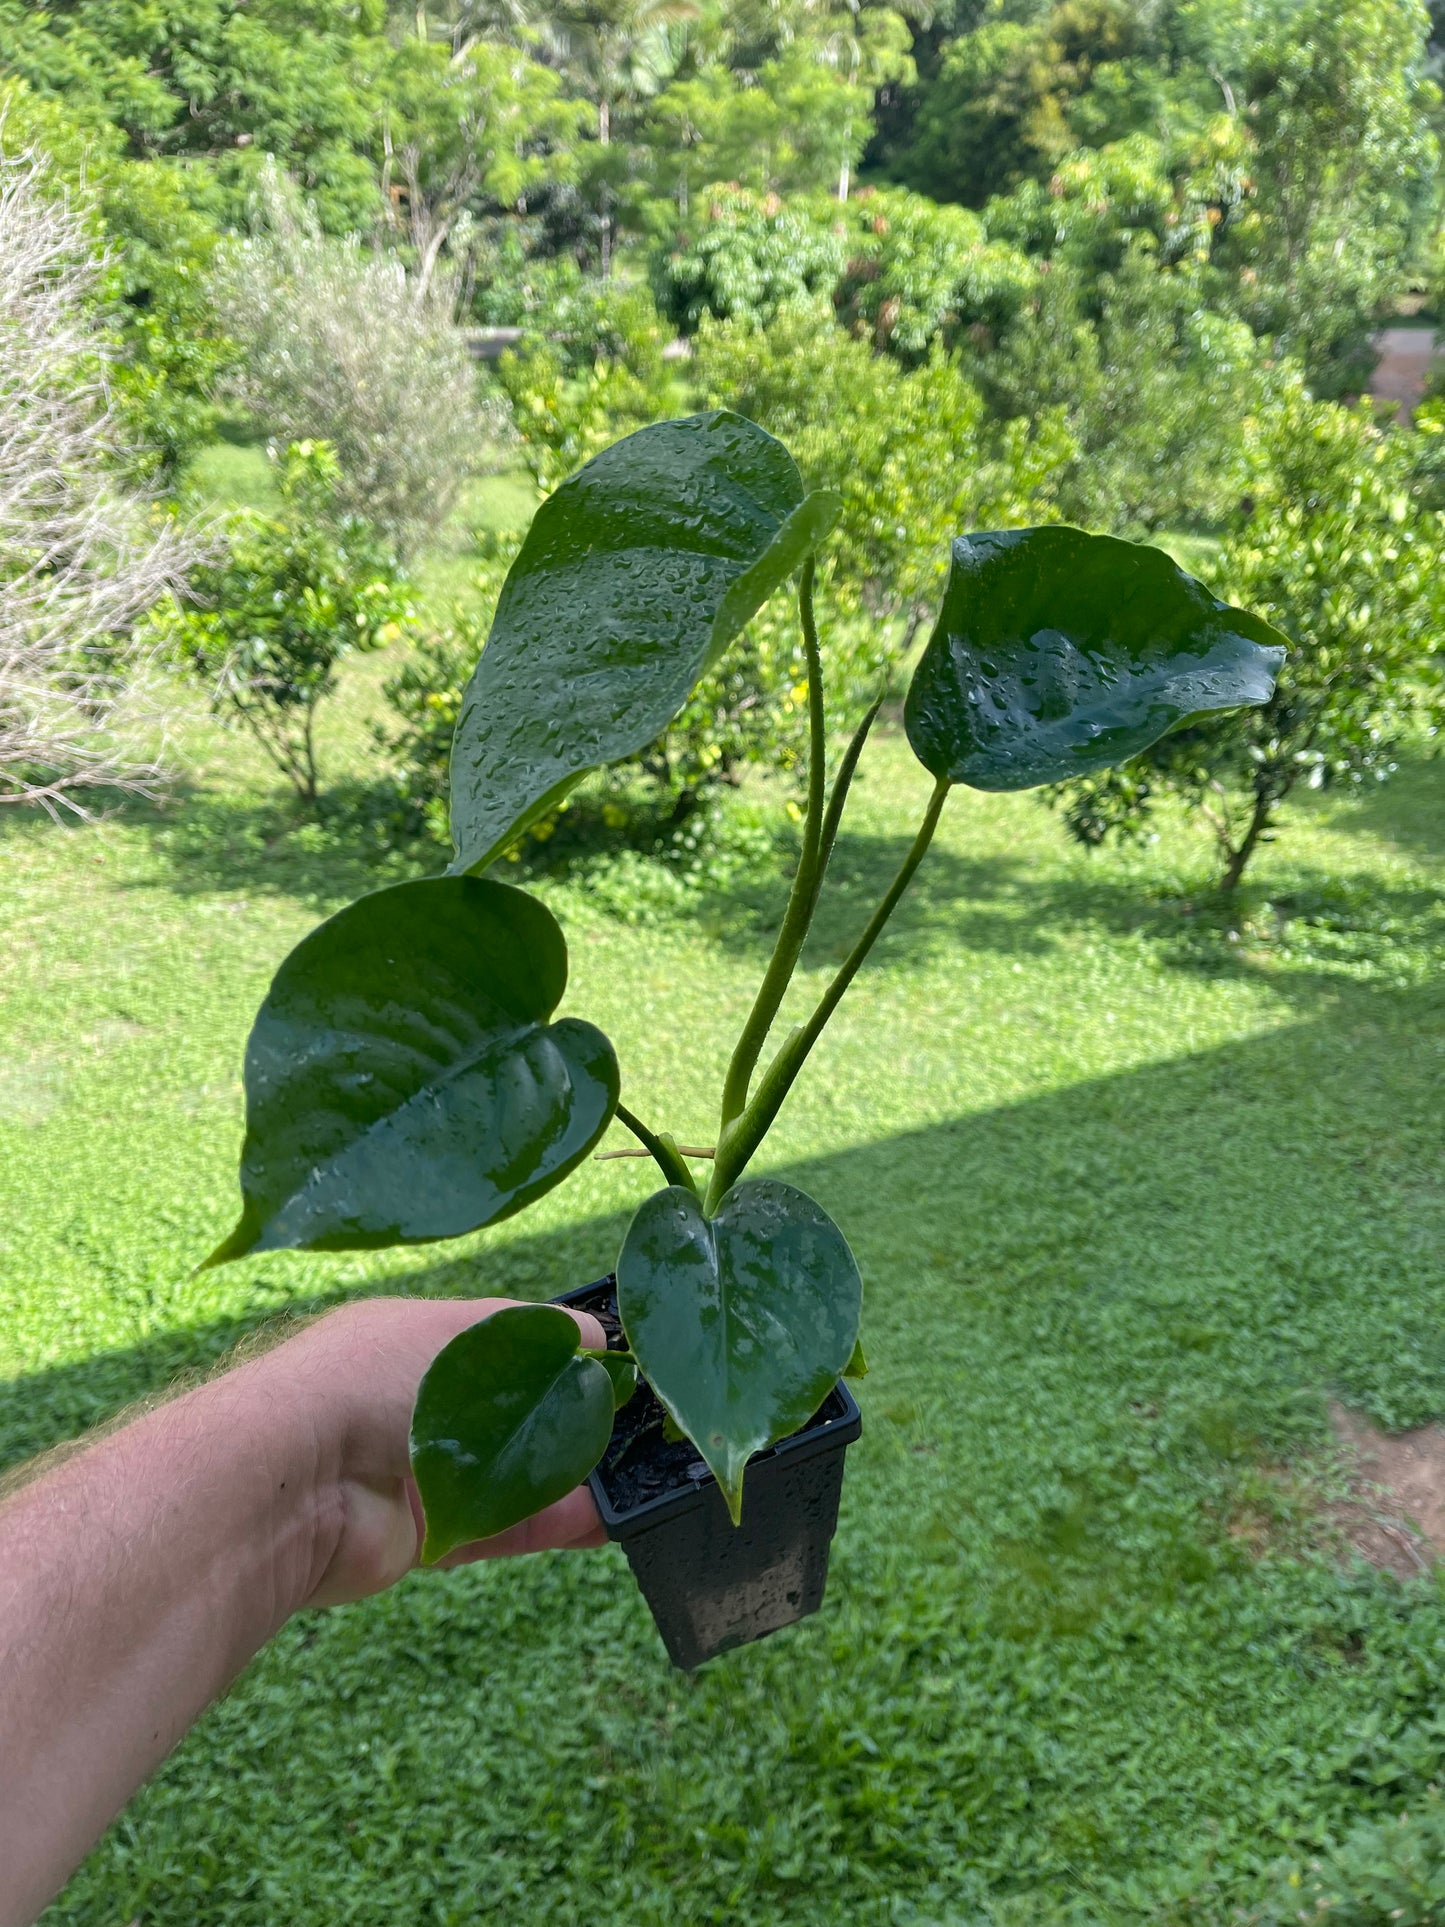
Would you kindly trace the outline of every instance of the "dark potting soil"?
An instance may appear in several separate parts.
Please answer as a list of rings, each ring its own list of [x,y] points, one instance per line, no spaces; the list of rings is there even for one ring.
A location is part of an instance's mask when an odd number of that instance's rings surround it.
[[[671,1440],[664,1434],[665,1411],[652,1389],[642,1381],[632,1399],[616,1414],[611,1440],[597,1470],[612,1505],[619,1511],[628,1511],[656,1497],[709,1480],[711,1473],[689,1439]],[[568,1298],[570,1303],[595,1315],[606,1333],[608,1350],[627,1350],[617,1307],[615,1280],[609,1277],[583,1295]],[[824,1421],[844,1416],[846,1409],[836,1391],[831,1391],[818,1411],[793,1437]],[[757,1456],[765,1460],[776,1447]]]

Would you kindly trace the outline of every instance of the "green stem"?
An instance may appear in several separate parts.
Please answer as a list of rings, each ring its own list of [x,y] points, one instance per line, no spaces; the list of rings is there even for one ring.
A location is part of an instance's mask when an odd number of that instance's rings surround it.
[[[728,1189],[737,1181],[761,1143],[812,1048],[905,891],[932,840],[952,783],[939,777],[916,837],[886,894],[807,1022],[791,1033],[769,1065],[744,1113],[720,1136],[712,1176],[704,1204],[705,1213],[712,1216]]]
[[[616,1108],[615,1115],[639,1140],[656,1161],[669,1185],[679,1185],[696,1193],[696,1184],[671,1135],[654,1133],[620,1102]]]
[[[882,706],[883,699],[881,695],[866,712],[844,754],[829,801],[822,828],[810,918],[815,909],[830,859],[855,771],[870,730]]]
[[[815,561],[810,556],[801,572],[799,606],[808,679],[809,725],[808,800],[800,855],[785,914],[766,972],[729,1064],[723,1090],[720,1135],[746,1108],[752,1075],[798,961],[816,902],[821,876],[819,857],[823,828],[825,769],[825,739],[822,672],[813,605]]]

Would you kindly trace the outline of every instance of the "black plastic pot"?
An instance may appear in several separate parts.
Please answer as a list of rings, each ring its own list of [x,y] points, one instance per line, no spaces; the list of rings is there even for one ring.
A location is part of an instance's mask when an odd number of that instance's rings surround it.
[[[646,1385],[617,1415],[609,1448],[588,1481],[609,1536],[622,1545],[673,1663],[686,1670],[812,1614],[823,1601],[831,1540],[835,1532],[846,1447],[861,1435],[861,1413],[841,1381],[806,1426],[753,1459],[746,1472],[741,1526],[733,1526],[714,1478],[689,1441],[668,1441],[663,1434],[663,1407]],[[612,1349],[623,1349],[614,1277],[562,1295],[556,1302],[592,1312],[602,1322]]]

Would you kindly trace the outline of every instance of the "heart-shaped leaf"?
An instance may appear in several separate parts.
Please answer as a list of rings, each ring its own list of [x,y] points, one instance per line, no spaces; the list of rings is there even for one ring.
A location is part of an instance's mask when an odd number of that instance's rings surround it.
[[[841,1231],[812,1199],[778,1180],[745,1180],[729,1190],[712,1220],[704,1216],[697,1196],[677,1185],[644,1200],[631,1222],[617,1266],[618,1307],[628,1339],[646,1380],[713,1470],[735,1523],[740,1517],[744,1469],[752,1454],[794,1431],[811,1417],[849,1363],[858,1335],[862,1290],[859,1270]]]
[[[458,1335],[435,1357],[418,1390],[411,1427],[411,1464],[426,1518],[422,1562],[431,1565],[459,1546],[501,1532],[561,1498],[578,1486],[599,1461],[610,1439],[615,1407],[613,1378],[600,1362],[580,1352],[578,1324],[564,1311],[547,1305],[504,1308]]]
[[[548,909],[518,889],[477,878],[436,878],[397,885],[362,898],[316,929],[283,961],[255,1021],[246,1052],[247,1130],[241,1158],[242,1215],[209,1264],[276,1248],[351,1249],[450,1238],[505,1217],[552,1188],[589,1152],[604,1131],[618,1099],[618,1070],[611,1044],[594,1026],[575,1019],[548,1022],[566,986],[567,952],[561,931]]]
[[[986,790],[1022,789],[1078,776],[1127,760],[1194,715],[1267,702],[1288,641],[1266,622],[1221,602],[1159,550],[1063,526],[968,535],[954,540],[950,575],[938,621],[912,680],[905,711],[907,734],[916,755],[935,776]]]
[[[646,427],[600,453],[542,504],[506,580],[486,647],[465,694],[451,762],[451,819],[458,871],[480,870],[561,799],[586,772],[641,750],[661,733],[729,642],[826,535],[839,509],[838,497],[805,493],[795,462],[780,442],[737,414],[715,412]]]

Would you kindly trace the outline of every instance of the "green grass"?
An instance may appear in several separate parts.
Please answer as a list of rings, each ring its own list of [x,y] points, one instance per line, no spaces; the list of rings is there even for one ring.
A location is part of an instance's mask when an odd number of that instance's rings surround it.
[[[186,481],[200,497],[225,510],[245,508],[270,511],[278,507],[281,499],[272,467],[262,445],[219,441],[203,447],[192,459],[186,472]]]
[[[1445,1597],[1431,1578],[1406,1585],[1315,1552],[1306,1472],[1328,1483],[1325,1397],[1336,1392],[1391,1426],[1445,1413],[1440,1136],[1445,764],[1417,762],[1367,800],[1314,799],[1267,852],[1231,923],[1200,892],[1207,850],[1186,823],[1145,853],[1089,857],[1032,798],[954,797],[935,852],[784,1112],[763,1163],[813,1190],[850,1235],[867,1280],[865,1437],[852,1451],[826,1609],[812,1621],[685,1678],[671,1671],[617,1551],[412,1578],[383,1600],[293,1623],[183,1745],[46,1916],[52,1927],[316,1927],[459,1923],[925,1927],[1231,1919],[1271,1867],[1373,1815],[1415,1807],[1445,1770],[1438,1692],[1445,1652]],[[439,1251],[316,1258],[271,1255],[197,1278],[191,1269],[232,1219],[244,1033],[273,967],[322,911],[424,859],[287,816],[240,739],[196,728],[199,773],[182,801],[65,831],[9,814],[0,823],[0,1453],[23,1456],[223,1350],[277,1310],[376,1290],[547,1294],[607,1270],[647,1174],[638,1164],[589,1164],[527,1217]],[[707,1133],[726,1049],[760,972],[783,871],[777,812],[758,795],[722,847],[687,873],[601,860],[541,883],[573,945],[569,1006],[617,1039],[629,1102],[684,1137]],[[797,1001],[814,992],[904,848],[928,787],[895,737],[871,749]],[[357,681],[329,728],[333,769],[356,762],[371,684]]]
[[[419,561],[414,575],[424,611],[444,621],[455,604],[468,605],[473,598],[473,581],[480,558],[476,540],[478,534],[496,534],[526,527],[535,509],[538,495],[529,472],[519,465],[478,476],[467,484],[433,547]],[[281,499],[263,446],[219,441],[202,448],[190,463],[185,480],[198,499],[222,510],[248,508],[269,511],[278,508]]]

